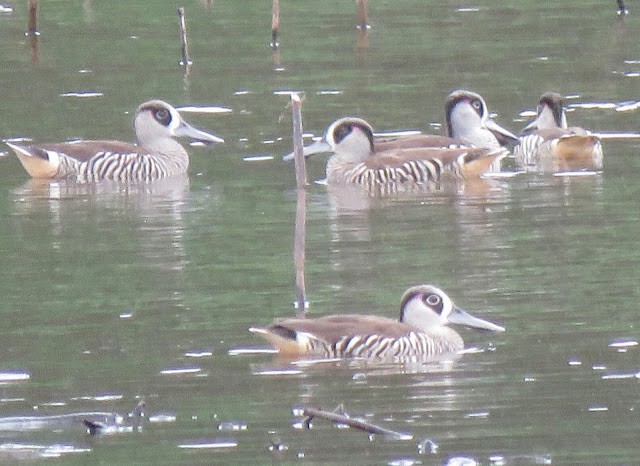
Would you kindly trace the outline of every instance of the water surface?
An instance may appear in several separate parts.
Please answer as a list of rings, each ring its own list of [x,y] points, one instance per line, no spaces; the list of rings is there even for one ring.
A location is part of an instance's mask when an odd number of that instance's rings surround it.
[[[42,2],[38,50],[30,49],[23,3],[12,3],[13,13],[0,15],[1,139],[23,137],[42,142],[84,137],[132,140],[131,113],[144,99],[161,98],[179,106],[224,106],[231,113],[184,113],[191,123],[225,137],[225,146],[191,148],[189,177],[145,185],[85,185],[30,182],[14,156],[0,157],[1,341],[0,459],[65,457],[68,462],[197,464],[267,462],[382,464],[404,461],[438,464],[465,456],[486,464],[633,464],[638,458],[637,383],[639,270],[638,139],[607,138],[603,173],[585,177],[519,176],[410,196],[377,199],[311,184],[307,204],[307,291],[312,315],[346,311],[396,316],[400,296],[410,285],[429,281],[445,289],[460,306],[508,328],[504,334],[490,335],[460,330],[468,345],[480,348],[451,363],[412,366],[366,365],[345,361],[303,366],[284,364],[267,354],[229,355],[229,349],[265,346],[246,329],[294,313],[293,232],[295,196],[293,168],[279,159],[292,149],[287,90],[302,90],[305,131],[318,137],[336,117],[357,114],[381,131],[415,129],[440,133],[445,96],[456,88],[469,88],[482,93],[500,123],[516,131],[526,123],[520,113],[534,109],[540,93],[552,90],[571,96],[570,122],[606,134],[637,132],[638,15],[617,19],[614,5],[592,0],[575,3],[401,1],[371,4],[368,40],[359,42],[353,3],[328,0],[282,4],[281,50],[275,56],[269,47],[270,3],[198,2],[185,6],[193,65],[186,76],[180,66],[175,4],[168,2],[71,2]],[[386,440],[317,420],[309,431],[296,428],[295,408],[308,405],[332,409],[340,403],[349,412],[385,427],[414,435],[411,441]],[[115,435],[90,436],[79,419],[57,424],[58,416],[101,412],[121,414],[124,424]],[[319,156],[308,163],[311,179],[323,178],[325,158]],[[127,416],[143,398],[147,417]],[[433,454],[418,448],[427,438],[439,445]],[[245,161],[256,155],[272,155],[271,160]],[[33,416],[44,416],[34,429]]]

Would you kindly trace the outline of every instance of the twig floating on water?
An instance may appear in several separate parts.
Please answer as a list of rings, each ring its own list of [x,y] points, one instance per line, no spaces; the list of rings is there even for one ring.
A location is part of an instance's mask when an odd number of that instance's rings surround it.
[[[304,408],[303,414],[308,418],[304,421],[304,425],[308,425],[314,417],[317,417],[328,420],[334,423],[342,424],[372,434],[379,434],[388,437],[400,440],[411,440],[414,436],[411,434],[398,432],[391,430],[372,424],[366,422],[362,420],[351,418],[347,415],[334,412],[325,411],[313,408]]]
[[[180,63],[183,66],[187,66],[193,63],[192,62],[189,57],[186,28],[185,10],[184,7],[178,7],[177,11],[179,19],[180,32],[181,48],[181,53],[182,59]]]

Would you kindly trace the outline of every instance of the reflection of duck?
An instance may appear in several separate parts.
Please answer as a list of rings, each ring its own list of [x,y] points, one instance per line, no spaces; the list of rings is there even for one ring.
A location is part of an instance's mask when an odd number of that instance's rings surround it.
[[[426,147],[389,150],[382,152],[377,152],[374,146],[372,127],[364,120],[352,117],[345,117],[334,122],[328,127],[325,137],[326,142],[334,153],[326,164],[327,183],[350,184],[358,184],[368,186],[376,186],[396,183],[417,182],[439,182],[444,177],[455,179],[478,178],[488,170],[492,163],[506,156],[507,151],[503,149],[469,148],[430,148]]]
[[[585,170],[601,170],[603,154],[600,139],[583,128],[577,127],[568,127],[563,105],[564,101],[563,97],[556,93],[550,92],[542,95],[539,102],[537,118],[526,126],[520,139],[520,145],[515,148],[514,153],[517,161],[522,167],[533,171],[548,172],[555,172]]]
[[[335,315],[312,319],[286,319],[278,321],[265,328],[253,328],[249,330],[266,338],[282,354],[305,354],[329,357],[354,357],[377,358],[412,357],[418,356],[428,357],[463,349],[463,341],[459,334],[446,325],[453,323],[494,331],[504,331],[504,328],[487,321],[473,317],[456,306],[446,293],[432,285],[420,285],[409,288],[402,296],[399,321],[377,316],[349,315]]]
[[[176,109],[165,102],[158,100],[152,100],[140,105],[135,114],[134,125],[139,145],[115,141],[84,141],[26,146],[6,142],[14,151],[29,174],[35,178],[73,178],[83,181],[114,180],[151,180],[186,173],[189,160],[187,152],[173,137],[188,136],[199,140],[217,143],[224,140],[216,136],[194,128],[183,120]]]
[[[175,281],[177,273],[185,268],[189,260],[185,245],[185,210],[191,205],[185,202],[190,192],[190,181],[187,173],[151,181],[128,181],[124,182],[107,180],[79,183],[74,180],[53,180],[31,179],[13,190],[14,205],[13,209],[17,219],[16,227],[21,230],[21,235],[40,235],[40,226],[47,229],[46,237],[52,249],[64,254],[77,243],[76,233],[85,231],[88,224],[100,225],[100,234],[92,240],[94,246],[91,253],[100,254],[106,244],[110,244],[109,249],[117,252],[126,247],[132,254],[127,260],[142,261],[145,265],[162,275],[156,280],[160,283],[166,280]],[[23,222],[34,217],[39,219],[39,227],[32,232],[26,233],[27,225]],[[124,221],[128,227],[123,230],[112,226]],[[128,239],[122,243],[117,239],[123,233]],[[211,195],[215,197],[216,191],[212,190]]]

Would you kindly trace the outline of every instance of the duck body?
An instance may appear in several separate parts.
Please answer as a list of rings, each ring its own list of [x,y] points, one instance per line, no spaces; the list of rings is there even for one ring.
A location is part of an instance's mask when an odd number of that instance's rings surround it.
[[[12,143],[6,143],[16,154],[27,171],[33,178],[72,179],[90,182],[104,180],[150,180],[185,173],[188,167],[188,156],[181,145],[169,156],[161,152],[153,152],[143,147],[116,141],[85,140],[76,142],[24,146]]]
[[[464,347],[463,339],[451,328],[443,327],[427,334],[407,324],[385,317],[355,315],[333,315],[312,319],[288,319],[272,324],[266,330],[252,329],[255,333],[259,333],[284,355],[312,355],[330,358],[356,357],[363,358],[381,358],[385,359],[410,355],[424,355],[428,356],[459,351]],[[340,335],[335,334],[339,330]]]
[[[105,140],[86,140],[74,142],[31,145],[24,145],[7,142],[8,146],[14,151],[25,169],[34,178],[57,179],[74,179],[87,182],[105,180],[125,181],[130,180],[147,181],[184,173],[188,170],[189,160],[188,153],[173,137],[187,136],[204,141],[218,143],[224,141],[215,135],[196,129],[183,120],[175,108],[163,101],[153,100],[143,104],[137,109],[134,124],[139,144]]]
[[[502,149],[489,149],[466,148],[462,149],[404,149],[378,153],[369,160],[361,162],[354,162],[335,154],[327,163],[326,173],[328,182],[338,184],[383,185],[391,183],[420,183],[431,182],[438,183],[445,180],[461,180],[479,178],[490,170],[493,163],[505,157],[509,153]]]
[[[399,320],[376,316],[347,314],[327,316],[314,319],[285,319],[277,321],[265,328],[253,328],[249,329],[266,339],[283,355],[308,355],[335,358],[355,357],[364,358],[379,358],[430,357],[462,350],[464,346],[462,336],[446,325],[453,323],[499,332],[505,329],[488,321],[476,318],[454,305],[452,300],[441,290],[432,285],[420,285],[409,288],[403,295]]]
[[[568,127],[563,105],[564,99],[558,93],[546,93],[540,98],[537,118],[525,127],[520,138],[520,144],[515,148],[514,153],[517,163],[523,168],[529,171],[542,172],[561,172],[586,170],[593,171],[601,171],[603,166],[603,152],[600,138],[581,127]]]
[[[327,182],[335,184],[356,184],[369,186],[384,185],[392,183],[412,183],[439,182],[447,178],[460,180],[479,177],[486,172],[493,163],[507,155],[507,151],[501,148],[493,149],[466,147],[450,148],[428,147],[399,148],[380,151],[374,144],[373,129],[366,121],[353,117],[346,117],[335,121],[328,127],[325,137],[326,143],[332,148],[333,154],[326,166]]]

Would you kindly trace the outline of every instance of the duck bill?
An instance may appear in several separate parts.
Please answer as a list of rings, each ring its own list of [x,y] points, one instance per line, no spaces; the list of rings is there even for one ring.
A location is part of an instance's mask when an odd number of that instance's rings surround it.
[[[313,155],[322,153],[331,152],[332,150],[331,146],[327,142],[323,140],[319,140],[303,148],[303,155],[306,157]],[[283,161],[290,161],[294,160],[295,155],[293,151],[283,157]]]
[[[485,123],[486,128],[494,134],[501,144],[514,143],[519,142],[519,138],[508,130],[499,125],[492,119],[488,118]]]
[[[175,130],[175,136],[189,137],[193,139],[205,142],[218,143],[223,143],[225,140],[217,136],[198,129],[192,126],[185,122],[182,122]]]
[[[523,134],[529,133],[538,130],[538,117],[530,122],[523,128],[522,133]]]
[[[488,321],[475,317],[463,310],[456,307],[447,318],[450,323],[462,325],[478,329],[494,331],[495,332],[501,332],[505,331],[505,328]]]

